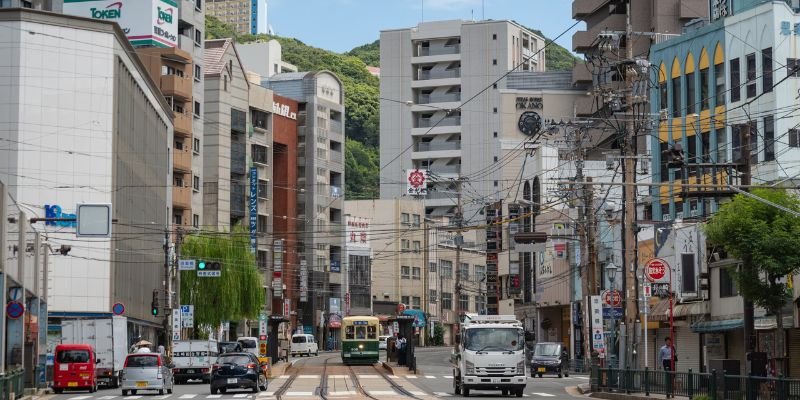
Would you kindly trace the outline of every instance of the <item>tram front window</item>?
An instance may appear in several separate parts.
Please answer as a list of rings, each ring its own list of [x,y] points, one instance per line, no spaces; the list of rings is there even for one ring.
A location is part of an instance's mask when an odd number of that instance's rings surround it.
[[[353,340],[354,338],[354,326],[346,326],[345,334],[345,338],[348,340]]]

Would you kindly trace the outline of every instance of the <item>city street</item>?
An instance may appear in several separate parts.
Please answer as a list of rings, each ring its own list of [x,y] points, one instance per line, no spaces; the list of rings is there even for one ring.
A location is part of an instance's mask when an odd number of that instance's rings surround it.
[[[390,375],[378,363],[374,366],[346,366],[341,363],[339,353],[324,353],[317,357],[293,359],[294,367],[285,374],[270,380],[268,390],[257,394],[246,391],[235,391],[224,394],[211,395],[207,384],[195,383],[176,385],[174,393],[162,395],[146,392],[123,397],[118,389],[110,390],[101,390],[96,393],[67,393],[50,397],[54,400],[120,400],[227,399],[347,399],[366,398],[379,399],[412,398],[424,399],[461,397],[453,394],[451,370],[449,366],[450,348],[417,348],[418,375]],[[572,376],[560,379],[556,377],[529,378],[523,398],[569,399],[574,397],[567,393],[566,388],[588,382],[588,376]],[[499,392],[474,391],[470,398],[502,398]]]

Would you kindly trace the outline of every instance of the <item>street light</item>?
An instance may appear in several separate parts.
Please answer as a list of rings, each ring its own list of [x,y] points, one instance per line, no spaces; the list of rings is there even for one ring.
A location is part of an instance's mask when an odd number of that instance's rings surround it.
[[[617,351],[615,347],[616,336],[615,332],[616,328],[616,323],[613,308],[613,301],[608,305],[612,307],[610,315],[611,327],[609,335],[611,351],[609,353],[609,361],[610,367],[614,368],[616,363],[616,357]],[[611,262],[606,265],[605,270],[609,281],[610,287],[609,289],[611,298],[613,299],[615,288],[615,279],[618,267]]]

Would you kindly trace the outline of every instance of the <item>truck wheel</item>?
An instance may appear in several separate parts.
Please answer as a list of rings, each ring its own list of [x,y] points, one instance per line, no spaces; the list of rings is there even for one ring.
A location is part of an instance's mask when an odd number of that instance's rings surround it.
[[[218,393],[218,389],[217,388],[213,388],[212,386],[211,390],[211,394],[214,395],[216,395]]]
[[[461,387],[458,378],[454,378],[454,394],[457,395],[461,395]]]
[[[543,377],[543,373],[538,373],[538,377],[541,378]]]
[[[135,395],[137,394],[137,390],[132,390],[130,391],[131,395]]]
[[[509,392],[509,390],[507,389],[503,389],[502,391],[502,395],[504,396],[508,396]]]
[[[562,378],[562,374],[560,371],[557,376],[559,377],[557,378]]]
[[[59,394],[63,393],[63,389],[59,388],[53,388],[53,392],[56,394]]]
[[[122,390],[122,396],[128,396],[128,391],[126,390]]]
[[[461,390],[464,397],[469,397],[470,393],[470,389],[466,386],[461,388],[463,389]]]
[[[564,375],[565,377],[569,377],[569,373],[567,372],[565,372]]]
[[[516,390],[516,396],[519,397],[523,397],[523,390],[525,390],[521,388]]]

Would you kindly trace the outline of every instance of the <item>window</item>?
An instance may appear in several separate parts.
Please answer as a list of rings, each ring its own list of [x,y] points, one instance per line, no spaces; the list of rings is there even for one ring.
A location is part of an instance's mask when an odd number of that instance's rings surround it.
[[[268,217],[264,215],[258,215],[257,218],[257,232],[260,233],[268,233],[269,229],[268,225]]]
[[[202,0],[196,0],[195,2],[195,6],[196,10],[201,11],[202,11]]]
[[[476,295],[475,298],[475,312],[479,313],[480,314],[485,314],[485,309],[486,307],[483,295]]]
[[[451,261],[447,260],[440,260],[440,275],[442,279],[452,279],[453,275],[453,266]]]
[[[200,188],[200,177],[195,175],[194,177],[193,175],[193,190],[197,192],[199,192]]]
[[[409,266],[401,266],[401,279],[409,279],[411,278],[411,274],[410,270],[411,270]]]
[[[474,275],[477,282],[482,282],[485,280],[486,276],[486,267],[481,265],[475,265],[474,267],[475,271]]]
[[[672,78],[672,89],[673,111],[673,117],[681,117],[681,90],[680,77]]]
[[[772,48],[767,48],[762,51],[762,91],[765,93],[773,91],[773,69]]]
[[[659,87],[660,109],[664,110],[668,108],[668,92],[667,85],[666,81],[659,83]]]
[[[695,255],[692,253],[685,253],[681,254],[682,292],[685,293],[696,293],[697,288],[696,287],[695,260]]]
[[[715,92],[716,106],[725,105],[725,70],[724,63],[720,63],[715,65],[715,78],[716,82]]]
[[[719,297],[721,298],[734,297],[738,295],[738,289],[733,278],[731,270],[734,267],[729,267],[725,268],[719,268]]]
[[[196,64],[194,66],[194,80],[199,82],[202,78],[201,66]]]
[[[401,213],[401,223],[404,225],[409,225],[410,223],[410,214],[406,213]]]
[[[498,132],[494,131],[496,132],[493,132],[493,137],[496,138],[498,137]]]
[[[401,239],[401,251],[406,252],[406,251],[410,251],[410,240],[406,239]]]
[[[401,303],[406,305],[410,305],[410,296],[401,296]]]
[[[413,241],[413,252],[416,253],[420,253],[421,249],[421,242],[419,241]]]
[[[419,267],[412,267],[412,279],[415,280],[420,280],[421,278],[421,268]]]
[[[695,74],[693,73],[689,73],[685,75],[686,81],[687,92],[686,113],[688,115],[694,114],[696,111],[696,102],[695,95],[696,91]]]
[[[199,228],[199,215],[197,214],[193,214],[192,221],[192,226],[195,228]]]
[[[498,108],[496,107],[493,108],[493,113],[496,114],[497,114],[498,110]]]
[[[492,36],[492,40],[497,40],[497,34],[493,34]]]
[[[193,152],[199,154],[200,152],[200,139],[198,138],[193,138]]]
[[[800,59],[787,58],[786,67],[787,65],[787,76],[790,77],[800,77]]]
[[[253,109],[251,113],[251,118],[253,126],[260,129],[267,130],[269,129],[269,114],[265,112],[258,110]]]
[[[497,59],[493,59],[492,65],[497,65]]]
[[[412,214],[413,222],[413,226],[418,227],[421,225],[421,219],[420,215],[414,214],[413,216]]]
[[[195,117],[200,117],[201,115],[201,105],[199,101],[194,101],[194,108],[193,113]]]
[[[755,53],[751,53],[746,56],[746,69],[747,77],[746,94],[747,98],[751,98],[756,96],[757,92],[756,85],[756,79],[757,75],[756,68],[756,58]]]
[[[435,273],[437,270],[437,263],[435,262],[429,262],[429,272]]]
[[[437,290],[433,289],[429,289],[429,302],[432,303],[436,303],[437,301]]]
[[[709,69],[705,68],[700,70],[700,82],[701,110],[705,110],[710,108],[710,97],[709,92],[710,80]]]
[[[800,129],[790,129],[788,132],[788,136],[789,136],[788,140],[790,148],[791,147],[796,147],[794,148],[800,147]]]
[[[251,154],[253,162],[259,164],[268,165],[268,159],[267,148],[264,146],[253,144],[251,147]]]
[[[421,298],[417,296],[413,296],[412,299],[411,308],[417,310],[421,308]]]
[[[768,116],[764,118],[764,161],[771,161],[775,160],[775,142],[774,138],[775,128],[774,116]]]
[[[257,191],[257,195],[259,199],[269,199],[269,182],[264,180],[259,180],[258,182]]]
[[[469,264],[467,263],[461,263],[459,267],[459,278],[463,281],[469,281]]]
[[[740,101],[741,97],[740,69],[739,58],[737,58],[730,60],[730,76],[731,86],[730,90],[731,96],[731,102],[735,102]]]
[[[202,33],[199,29],[195,29],[195,43],[197,46],[201,46],[202,44]]]
[[[442,292],[441,301],[441,306],[443,310],[452,310],[452,293],[450,293]]]
[[[460,294],[462,295],[459,295],[459,302],[458,306],[460,311],[468,311],[469,309],[469,295],[464,294]]]

